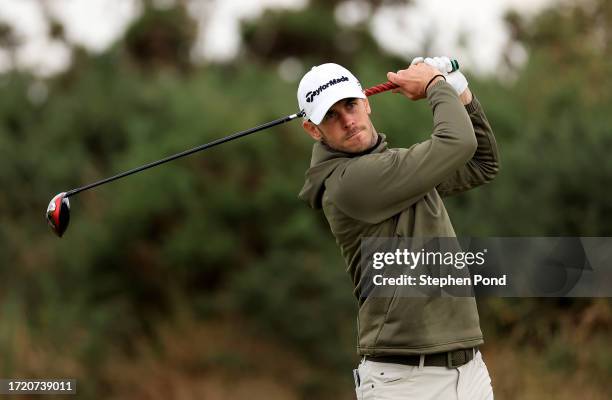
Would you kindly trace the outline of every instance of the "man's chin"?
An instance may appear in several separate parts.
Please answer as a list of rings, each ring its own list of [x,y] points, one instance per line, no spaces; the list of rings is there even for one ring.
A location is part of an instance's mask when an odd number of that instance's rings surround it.
[[[328,146],[335,150],[350,154],[354,154],[363,152],[373,147],[377,140],[377,134],[369,134],[366,130],[362,130],[356,134],[345,139],[343,145],[332,145],[328,144]],[[370,137],[366,137],[367,134]]]
[[[352,153],[357,153],[365,151],[371,148],[376,142],[376,137],[369,132],[363,130],[350,138],[349,140],[355,141],[355,143],[352,147],[353,149]]]
[[[372,148],[372,144],[366,143],[361,142],[361,143],[355,145],[350,147],[350,149],[346,151],[349,153],[355,154],[364,152]]]

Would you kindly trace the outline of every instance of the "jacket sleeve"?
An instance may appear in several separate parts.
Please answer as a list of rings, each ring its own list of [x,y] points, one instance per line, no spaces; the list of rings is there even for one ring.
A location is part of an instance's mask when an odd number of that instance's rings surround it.
[[[441,196],[446,196],[462,192],[491,181],[497,175],[500,165],[498,147],[490,125],[478,100],[474,97],[471,103],[465,106],[473,126],[477,143],[477,148],[473,157],[462,167],[457,170],[447,179],[436,187]]]
[[[393,149],[384,152],[357,157],[346,163],[343,168],[336,170],[326,184],[330,200],[343,212],[352,218],[369,223],[380,223],[412,205],[437,186],[473,157],[477,145],[473,128],[465,108],[450,85],[442,81],[431,86],[426,93],[433,112],[433,132],[430,139],[406,149]]]

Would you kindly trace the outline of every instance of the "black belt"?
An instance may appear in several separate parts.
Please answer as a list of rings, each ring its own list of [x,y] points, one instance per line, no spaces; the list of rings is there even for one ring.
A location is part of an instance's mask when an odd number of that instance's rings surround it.
[[[456,350],[442,353],[424,354],[424,366],[432,366],[454,368],[464,365],[473,359],[475,354],[478,352],[478,347]],[[394,363],[415,366],[420,366],[420,355],[388,355],[384,356],[366,356],[364,360],[376,362]]]

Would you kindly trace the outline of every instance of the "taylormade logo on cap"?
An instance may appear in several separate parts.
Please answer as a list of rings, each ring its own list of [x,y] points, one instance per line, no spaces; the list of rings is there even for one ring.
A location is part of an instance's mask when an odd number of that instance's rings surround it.
[[[330,85],[333,85],[340,82],[348,81],[348,79],[346,76],[342,76],[341,78],[335,79],[330,80],[327,84],[320,86],[317,90],[313,92],[311,91],[306,94],[306,102],[310,103],[311,102],[312,102],[314,97],[320,94],[323,90],[327,89]]]
[[[314,123],[319,124],[331,106],[332,106],[338,101],[347,98],[366,98],[363,92],[360,84],[356,77],[347,69],[337,64],[332,63],[328,63],[313,67],[308,73],[306,73],[300,82],[297,94],[299,108],[305,112],[305,117]]]

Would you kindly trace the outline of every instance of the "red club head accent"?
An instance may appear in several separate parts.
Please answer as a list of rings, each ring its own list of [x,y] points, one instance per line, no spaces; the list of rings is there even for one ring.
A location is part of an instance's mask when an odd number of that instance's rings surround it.
[[[63,192],[53,197],[49,204],[46,213],[46,217],[49,225],[55,234],[59,237],[61,237],[67,228],[70,220],[70,208],[69,199],[65,197],[66,193]]]

